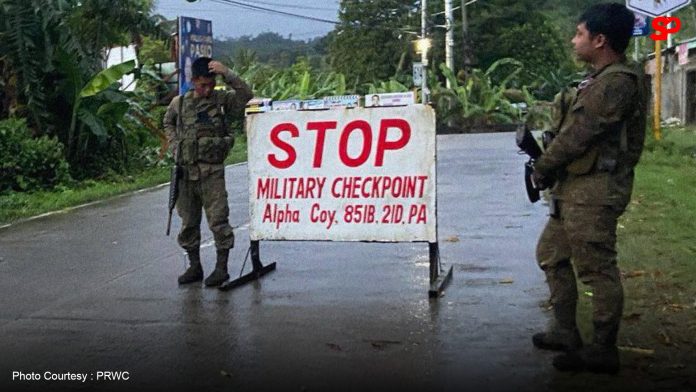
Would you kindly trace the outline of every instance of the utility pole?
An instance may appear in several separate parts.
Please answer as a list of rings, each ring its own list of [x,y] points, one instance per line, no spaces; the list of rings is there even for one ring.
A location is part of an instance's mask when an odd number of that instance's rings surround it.
[[[453,30],[452,26],[453,19],[452,0],[445,0],[445,15],[446,19],[445,26],[446,30],[445,39],[446,65],[450,71],[454,72],[453,55]],[[446,81],[447,88],[451,88],[451,84],[449,78]]]
[[[476,1],[466,0],[461,0],[462,24],[462,49],[463,69],[467,75],[470,73],[470,69],[472,64],[472,55],[469,37],[469,30],[467,9],[467,5]]]
[[[655,89],[654,93],[655,95],[653,110],[653,133],[656,140],[661,140],[661,108],[662,74],[662,51],[661,40],[655,40],[655,63],[656,67],[655,74]]]
[[[673,34],[668,34],[667,39],[667,49],[671,48],[673,44]],[[668,18],[671,18],[672,14],[670,11],[667,15]],[[667,26],[673,26],[673,24],[671,23]]]
[[[428,62],[427,53],[427,49],[425,43],[421,49],[421,61],[423,68],[423,73],[421,89],[421,104],[427,104],[428,100],[427,74]],[[421,39],[423,43],[427,42],[427,36],[426,38],[427,30],[427,0],[421,0]]]

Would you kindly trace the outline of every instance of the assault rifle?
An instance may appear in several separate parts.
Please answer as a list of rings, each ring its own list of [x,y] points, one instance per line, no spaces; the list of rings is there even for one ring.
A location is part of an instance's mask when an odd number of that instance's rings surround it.
[[[182,167],[180,164],[180,152],[181,154],[180,141],[177,144],[175,159],[175,165],[171,168],[168,204],[168,220],[167,224],[166,235],[169,236],[170,232],[173,211],[176,205],[179,193],[179,179],[181,178],[183,171]]]
[[[181,163],[181,140],[176,140],[175,160],[175,164],[171,171],[168,204],[168,220],[166,232],[167,237],[170,233],[172,214],[176,204],[179,194],[179,181],[183,174],[183,169]],[[177,139],[182,133],[183,122],[182,119],[184,95],[179,95],[176,130]]]
[[[546,183],[539,184],[535,182],[532,176],[534,169],[534,162],[539,159],[543,152],[541,148],[532,134],[527,125],[520,125],[516,131],[516,142],[521,151],[529,156],[530,159],[524,165],[525,169],[524,176],[525,185],[528,198],[533,203],[537,202],[540,198],[540,191],[554,185]],[[549,132],[545,132],[542,136],[544,146],[547,146],[553,138],[553,133]]]

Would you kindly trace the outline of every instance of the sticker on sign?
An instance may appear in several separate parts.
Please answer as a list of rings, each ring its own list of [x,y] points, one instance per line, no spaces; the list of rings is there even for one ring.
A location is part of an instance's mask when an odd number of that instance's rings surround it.
[[[670,12],[673,12],[690,4],[691,0],[626,0],[626,7],[634,11],[651,16],[656,17],[664,15]]]

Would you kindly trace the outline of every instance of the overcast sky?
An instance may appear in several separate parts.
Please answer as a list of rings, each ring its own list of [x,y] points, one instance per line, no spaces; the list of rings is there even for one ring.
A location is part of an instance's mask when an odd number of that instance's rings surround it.
[[[160,14],[170,19],[180,16],[188,16],[212,21],[213,33],[216,38],[227,37],[237,37],[245,35],[256,35],[263,32],[275,32],[285,37],[291,34],[293,39],[305,40],[324,35],[335,28],[333,24],[274,13],[273,11],[278,11],[326,20],[336,21],[340,0],[257,0],[199,0],[193,3],[183,0],[156,0],[155,13]],[[245,4],[257,7],[273,10],[269,11],[245,9],[241,4]]]

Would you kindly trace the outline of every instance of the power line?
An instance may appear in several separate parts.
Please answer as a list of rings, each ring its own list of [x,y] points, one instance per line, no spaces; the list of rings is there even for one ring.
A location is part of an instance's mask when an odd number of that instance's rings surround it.
[[[270,2],[261,1],[255,0],[254,3],[264,5],[275,6],[283,8],[304,9],[308,10],[327,11],[331,11],[335,12],[338,10],[334,8],[312,7],[313,6],[306,6],[291,4],[285,4]]]
[[[217,3],[224,4],[249,10],[257,11],[288,16],[307,20],[311,20],[319,22],[337,25],[339,22],[332,20],[309,16],[292,13],[284,11],[276,10],[267,8],[232,0],[210,0]]]
[[[159,6],[158,9],[165,11],[176,11],[197,12],[219,12],[219,10],[213,9],[209,9],[187,8],[170,7],[164,6]]]

